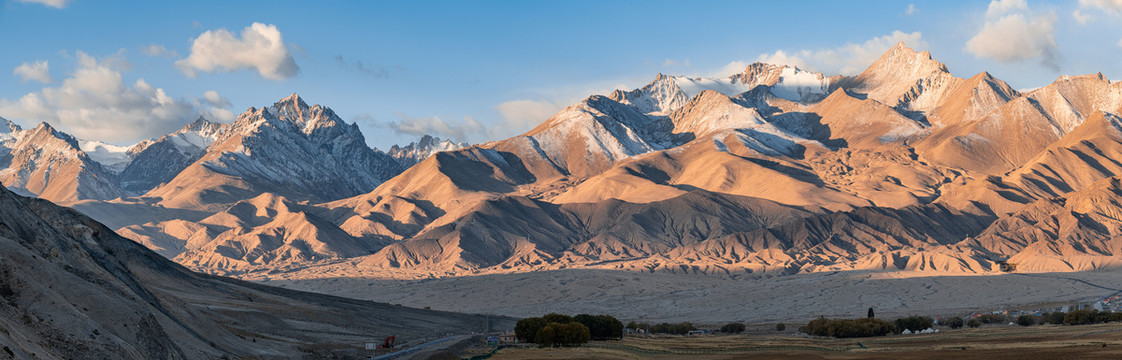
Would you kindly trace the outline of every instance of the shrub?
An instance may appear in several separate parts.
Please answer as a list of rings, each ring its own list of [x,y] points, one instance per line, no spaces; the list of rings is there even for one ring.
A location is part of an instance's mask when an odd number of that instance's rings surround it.
[[[746,328],[745,324],[739,323],[730,323],[722,326],[719,330],[723,333],[738,334],[744,332]]]
[[[1035,316],[1025,314],[1027,315],[1020,315],[1017,319],[1017,324],[1023,326],[1029,326],[1034,325],[1036,324],[1036,320]]]
[[[952,329],[958,329],[963,327],[964,323],[963,319],[960,317],[955,316],[957,317],[952,317],[947,319],[946,322]]]
[[[921,316],[910,316],[910,317],[895,319],[895,333],[901,333],[906,330],[909,330],[913,332],[921,331],[932,327],[932,318]]]
[[[981,324],[981,322],[977,319],[971,319],[965,324],[968,326],[972,328],[976,328],[980,326]]]
[[[786,327],[785,324],[781,323],[777,323],[776,326],[776,331],[785,331]]]

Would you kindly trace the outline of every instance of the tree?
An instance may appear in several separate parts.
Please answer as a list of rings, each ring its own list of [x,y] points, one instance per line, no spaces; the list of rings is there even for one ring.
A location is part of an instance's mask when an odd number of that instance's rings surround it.
[[[515,335],[520,341],[527,342],[536,342],[536,337],[540,330],[545,327],[548,323],[545,319],[538,317],[528,318],[519,320],[516,324],[515,329]]]
[[[598,315],[580,314],[573,317],[573,321],[580,323],[586,326],[590,331],[592,339],[599,340],[605,340],[618,339],[622,337],[623,325],[621,321],[609,315]]]
[[[1036,320],[1035,316],[1026,314],[1024,315],[1020,315],[1017,319],[1017,324],[1023,326],[1029,326],[1034,325],[1036,324]]]
[[[955,316],[957,317],[952,317],[947,319],[946,322],[952,329],[957,329],[962,328],[964,324],[964,320],[960,317]]]
[[[972,319],[968,321],[966,325],[972,328],[976,328],[980,326],[981,324],[981,322],[977,319]]]
[[[741,333],[745,331],[746,327],[743,323],[730,323],[722,326],[720,329],[721,333],[737,334]]]
[[[563,323],[554,323],[548,324],[539,331],[536,336],[534,342],[542,346],[573,346],[586,343],[590,340],[590,333],[588,328],[584,325],[578,322]]]
[[[548,323],[556,323],[565,324],[573,321],[573,318],[570,316],[561,314],[553,313],[548,313],[541,318],[545,319]]]
[[[1061,325],[1064,324],[1065,313],[1056,311],[1047,315],[1047,322],[1051,324]]]
[[[776,331],[785,331],[786,327],[784,323],[777,323],[776,326]]]
[[[871,306],[869,309],[868,307],[867,318],[873,318],[875,317],[873,308]]]
[[[1094,322],[1096,314],[1090,311],[1086,310],[1075,310],[1065,314],[1063,324],[1068,325],[1077,325],[1090,324]]]

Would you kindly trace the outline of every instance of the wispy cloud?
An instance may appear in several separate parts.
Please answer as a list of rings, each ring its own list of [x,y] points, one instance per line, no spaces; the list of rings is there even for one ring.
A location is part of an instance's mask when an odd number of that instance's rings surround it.
[[[65,8],[71,0],[18,0],[19,2],[28,3],[36,3],[40,4],[59,9]]]
[[[153,57],[176,58],[180,55],[176,52],[168,49],[161,45],[151,44],[146,46],[142,46],[141,49],[142,53],[148,56]]]
[[[919,13],[919,9],[915,7],[915,3],[910,3],[906,9],[904,14],[910,16]]]
[[[401,112],[394,112],[395,120],[381,121],[368,114],[364,114],[356,117],[355,121],[368,123],[372,127],[388,129],[396,133],[415,136],[431,135],[451,139],[455,141],[471,141],[484,134],[486,129],[482,123],[470,116],[464,115],[460,121],[448,121],[438,116],[414,117]]]
[[[1073,11],[1072,16],[1079,23],[1084,25],[1095,19],[1089,14],[1103,14],[1114,17],[1122,16],[1122,0],[1080,0],[1077,9]]]
[[[341,55],[335,55],[334,58],[337,64],[345,69],[353,71],[381,79],[387,79],[389,76],[389,72],[383,67],[379,65],[375,65],[373,66],[367,65],[360,61],[349,62]]]

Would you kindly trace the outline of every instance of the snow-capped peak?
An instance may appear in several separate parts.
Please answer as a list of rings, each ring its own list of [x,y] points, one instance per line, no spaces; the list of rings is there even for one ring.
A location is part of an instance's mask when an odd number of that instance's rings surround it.
[[[387,155],[391,156],[396,160],[404,167],[409,167],[434,154],[439,152],[456,150],[470,146],[469,144],[462,142],[457,143],[450,140],[443,140],[438,137],[434,137],[426,134],[419,141],[403,146],[394,145],[387,151]]]
[[[642,113],[654,115],[665,115],[682,107],[693,98],[707,90],[712,90],[731,97],[750,91],[758,86],[767,86],[775,96],[793,101],[804,102],[815,102],[824,98],[829,94],[831,80],[821,74],[802,70],[796,67],[761,63],[752,63],[743,72],[723,78],[672,76],[660,74],[649,84],[641,88],[628,92],[617,90],[609,96],[613,100],[633,106]]]

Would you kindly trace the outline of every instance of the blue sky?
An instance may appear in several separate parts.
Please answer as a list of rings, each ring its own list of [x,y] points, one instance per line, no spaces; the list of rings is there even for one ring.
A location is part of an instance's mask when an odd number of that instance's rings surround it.
[[[756,60],[782,61],[829,74],[855,74],[899,39],[920,50],[928,50],[957,76],[966,77],[986,70],[1017,88],[1044,86],[1061,74],[1103,73],[1109,78],[1122,80],[1122,3],[1108,0],[1058,1],[787,1],[766,3],[737,1],[502,1],[395,2],[195,1],[190,2],[57,0],[25,1],[0,0],[0,115],[27,127],[44,120],[77,136],[124,144],[164,134],[202,114],[225,122],[251,106],[264,107],[296,91],[310,103],[328,105],[347,121],[359,123],[370,145],[382,148],[415,140],[422,132],[479,143],[526,132],[556,111],[589,95],[643,86],[659,73],[706,76],[729,75]]]

